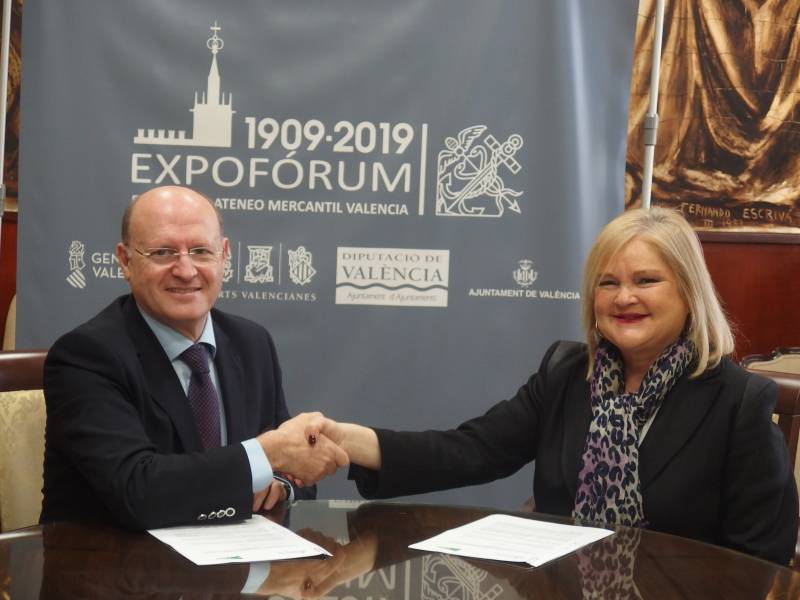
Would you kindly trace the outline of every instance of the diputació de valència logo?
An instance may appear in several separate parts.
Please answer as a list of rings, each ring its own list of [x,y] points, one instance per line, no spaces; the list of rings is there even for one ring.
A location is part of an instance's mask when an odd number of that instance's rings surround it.
[[[444,250],[351,247],[337,247],[336,285],[336,304],[397,306],[412,307],[448,307],[449,268],[450,250]]]

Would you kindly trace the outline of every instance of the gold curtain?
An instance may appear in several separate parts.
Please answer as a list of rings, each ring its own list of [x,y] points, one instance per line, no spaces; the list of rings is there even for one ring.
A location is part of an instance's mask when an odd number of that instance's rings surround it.
[[[660,120],[654,163],[653,203],[679,207],[690,220],[702,228],[771,229],[800,233],[800,25],[800,3],[796,0],[667,0],[666,5],[658,108]],[[648,106],[651,53],[655,21],[655,0],[640,0],[631,88],[626,175],[626,207],[640,202],[643,153],[641,126]]]

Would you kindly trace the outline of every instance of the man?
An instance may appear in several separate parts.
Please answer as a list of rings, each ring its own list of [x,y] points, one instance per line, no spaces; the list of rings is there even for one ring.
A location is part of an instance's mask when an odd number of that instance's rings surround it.
[[[65,519],[101,519],[137,529],[248,518],[253,510],[270,509],[290,493],[313,497],[315,489],[294,490],[273,474],[287,472],[297,480],[310,485],[348,462],[346,454],[323,435],[307,440],[304,429],[307,414],[289,420],[275,347],[269,333],[258,324],[212,308],[221,288],[225,257],[229,254],[229,241],[223,235],[219,215],[207,198],[187,188],[170,186],[152,189],[129,204],[122,221],[122,239],[115,252],[132,293],[118,298],[94,318],[60,338],[51,349],[46,360],[44,387],[47,409],[42,522]]]

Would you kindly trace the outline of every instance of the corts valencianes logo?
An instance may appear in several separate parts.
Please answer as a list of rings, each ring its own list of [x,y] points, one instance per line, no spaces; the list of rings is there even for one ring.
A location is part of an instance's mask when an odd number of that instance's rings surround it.
[[[261,285],[270,284],[283,285],[286,274],[294,285],[305,286],[312,282],[317,272],[313,265],[313,254],[302,244],[293,249],[287,248],[285,244],[278,242],[267,244],[258,243],[254,244],[238,242],[231,242],[231,254],[224,260],[223,283],[243,283]],[[286,267],[288,257],[288,270]]]
[[[320,296],[311,283],[318,272],[313,265],[313,255],[304,244],[291,249],[281,242],[273,241],[269,244],[258,243],[254,244],[237,241],[231,243],[231,253],[224,266],[223,279],[225,286],[220,292],[220,298],[239,301],[310,303],[316,302]]]
[[[272,245],[248,245],[249,258],[245,268],[244,280],[249,283],[269,283],[274,282],[274,270],[271,261]]]
[[[335,304],[419,307],[448,307],[449,268],[449,250],[348,247],[337,247],[336,285]]]

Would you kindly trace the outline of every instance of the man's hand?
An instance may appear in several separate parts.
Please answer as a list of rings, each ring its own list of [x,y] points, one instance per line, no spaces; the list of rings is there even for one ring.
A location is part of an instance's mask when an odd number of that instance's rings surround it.
[[[268,511],[284,502],[288,497],[284,483],[274,478],[269,485],[263,490],[255,494],[254,497],[252,512],[255,513],[263,510]]]
[[[311,431],[307,431],[312,423],[316,423],[324,417],[319,413],[304,413],[282,423],[278,429],[262,433],[257,439],[264,450],[273,469],[292,475],[295,481],[301,481],[307,485],[314,484],[325,476],[333,474],[338,468],[349,464],[348,454],[321,432],[315,435],[315,443],[310,443],[309,438]]]

